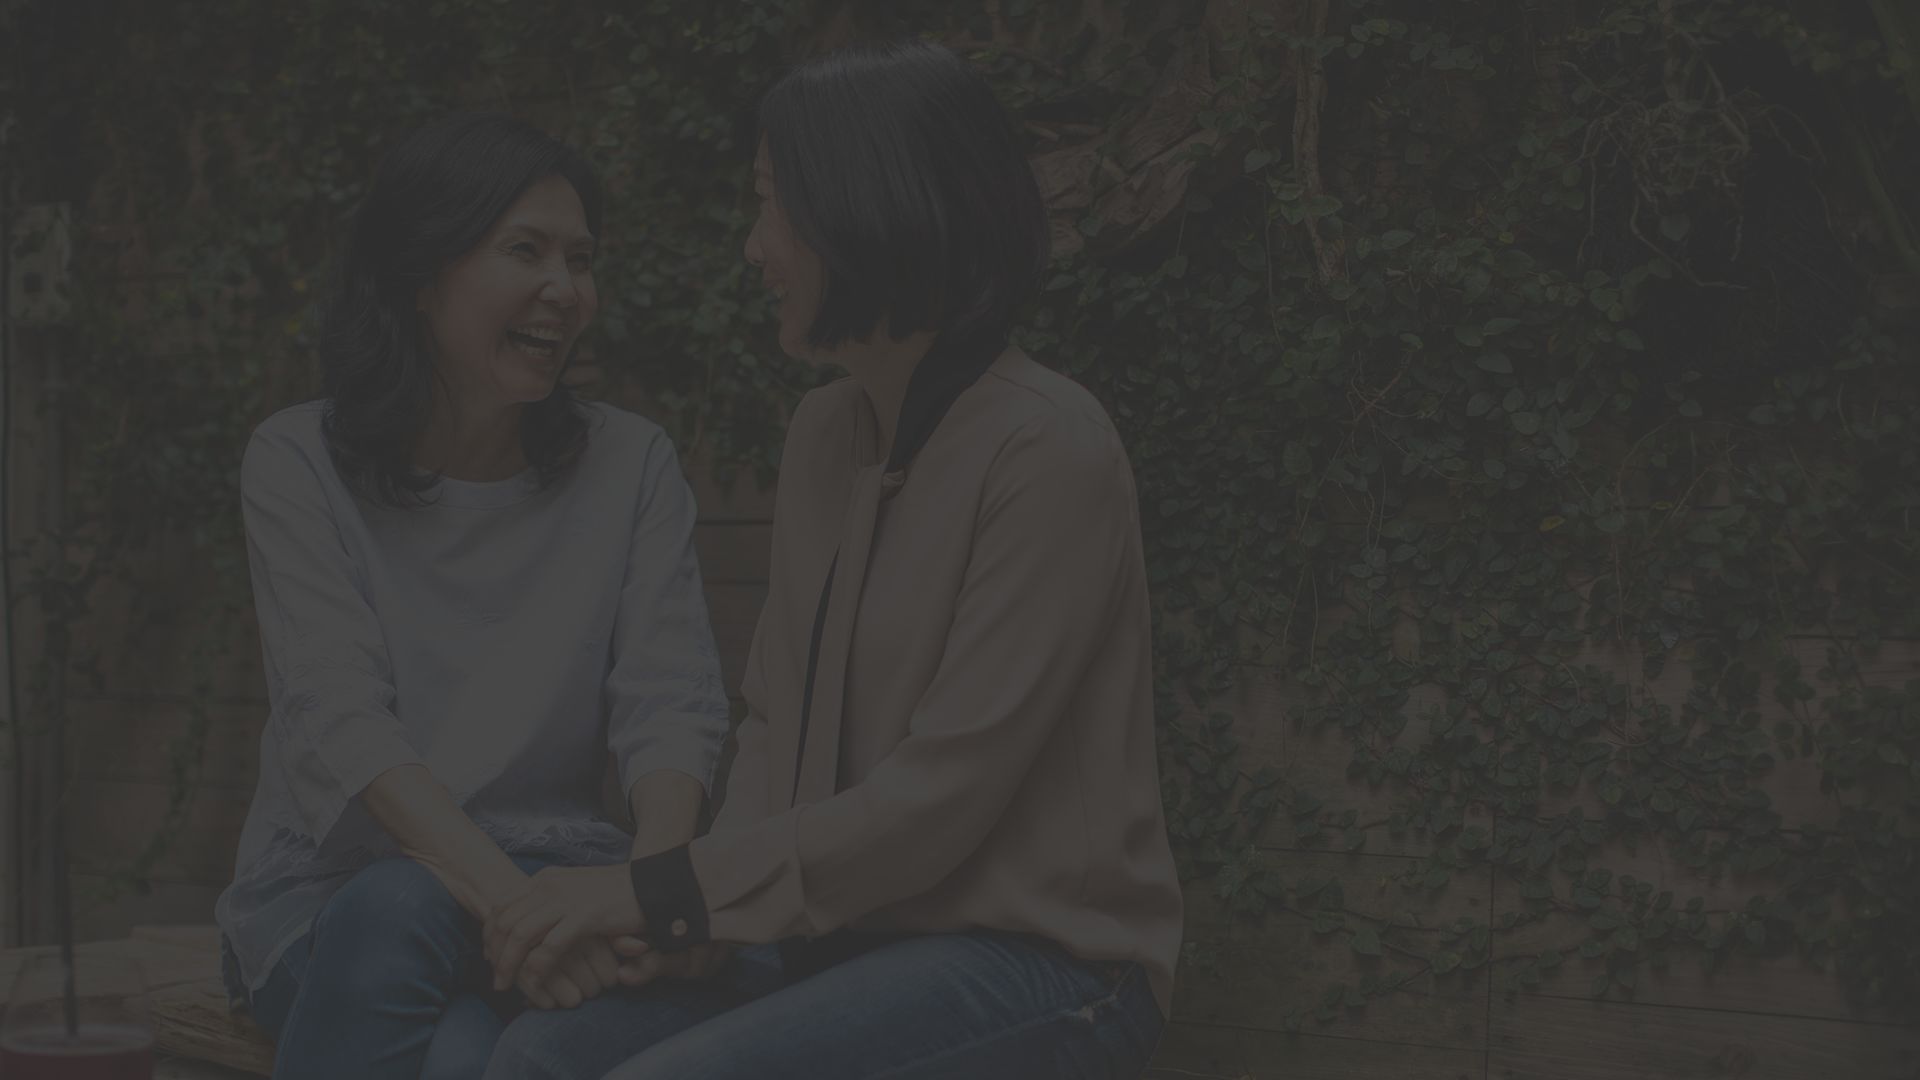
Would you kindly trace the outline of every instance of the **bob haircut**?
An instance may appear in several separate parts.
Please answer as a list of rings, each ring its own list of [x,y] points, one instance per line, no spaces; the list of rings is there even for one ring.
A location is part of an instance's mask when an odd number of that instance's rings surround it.
[[[1015,310],[1032,294],[1049,259],[1049,225],[1038,187],[1014,127],[987,83],[961,58],[937,44],[907,40],[849,46],[803,62],[765,94],[757,114],[772,168],[776,197],[799,238],[820,257],[824,278],[820,306],[808,331],[808,344],[824,349],[886,329],[896,340],[918,331],[934,331],[936,340],[911,379],[888,469],[905,468],[951,403],[1005,349]]]
[[[596,176],[579,154],[533,126],[500,114],[462,112],[434,120],[407,135],[383,160],[357,213],[322,322],[319,342],[326,407],[321,428],[333,461],[350,488],[371,501],[396,506],[419,506],[438,478],[414,468],[411,456],[429,418],[436,371],[428,327],[416,307],[417,293],[454,260],[472,250],[513,203],[535,182],[555,174],[569,182],[581,201],[589,231],[599,235],[604,200]],[[544,486],[555,482],[578,460],[586,444],[588,415],[564,384],[523,411],[522,448]]]

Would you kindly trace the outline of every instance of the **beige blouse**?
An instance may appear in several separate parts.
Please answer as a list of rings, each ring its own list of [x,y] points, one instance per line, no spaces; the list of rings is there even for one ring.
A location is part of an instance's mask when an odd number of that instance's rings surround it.
[[[846,378],[805,396],[790,422],[776,498],[770,592],[751,647],[742,692],[748,706],[725,802],[710,834],[693,842],[689,854],[716,941],[765,942],[850,928],[886,932],[939,932],[983,928],[1042,935],[1087,960],[1141,962],[1167,1015],[1182,930],[1182,899],[1164,823],[1155,758],[1148,598],[1135,490],[1124,450],[1103,407],[1080,386],[1011,349],[958,398],[906,472],[886,475],[873,410],[858,383]],[[804,755],[800,756],[802,695],[818,602],[831,563],[836,571],[824,621]]]

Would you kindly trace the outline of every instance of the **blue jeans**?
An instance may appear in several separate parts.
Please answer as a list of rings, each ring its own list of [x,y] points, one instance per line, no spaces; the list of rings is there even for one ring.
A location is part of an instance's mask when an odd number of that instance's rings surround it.
[[[1034,938],[991,931],[890,938],[816,974],[792,978],[772,945],[742,949],[719,976],[703,982],[664,981],[636,990],[616,990],[571,1010],[528,1011],[512,1021],[497,1045],[486,1080],[699,1080],[789,1078],[1077,1080],[1137,1076],[1144,1070],[1165,1024],[1139,964],[1092,965]]]
[[[326,903],[307,935],[289,946],[264,985],[251,995],[250,1008],[255,1021],[277,1040],[274,1080],[306,1078],[369,1080],[475,1080],[482,1075],[507,1018],[519,1007],[518,995],[492,993],[476,920],[459,905],[431,871],[412,859],[391,857],[363,868]],[[529,874],[548,864],[537,859],[518,858],[514,861]]]

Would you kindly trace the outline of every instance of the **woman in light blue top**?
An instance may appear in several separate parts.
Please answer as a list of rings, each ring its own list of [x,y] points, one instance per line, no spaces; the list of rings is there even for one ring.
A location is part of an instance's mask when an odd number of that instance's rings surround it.
[[[691,541],[696,508],[670,442],[657,425],[612,407],[577,402],[558,378],[598,303],[591,274],[601,194],[585,162],[542,132],[501,116],[454,115],[414,132],[386,158],[357,217],[322,335],[325,399],[277,413],[256,430],[242,460],[241,491],[271,709],[261,740],[259,782],[237,853],[235,879],[217,903],[232,994],[278,1042],[275,1077],[478,1077],[505,1019],[524,1004],[570,1007],[637,973],[603,940],[587,941],[553,977],[490,994],[477,928],[543,865],[622,862],[690,839],[727,730],[727,704]],[[600,793],[609,755],[636,821],[632,835],[602,813]]]

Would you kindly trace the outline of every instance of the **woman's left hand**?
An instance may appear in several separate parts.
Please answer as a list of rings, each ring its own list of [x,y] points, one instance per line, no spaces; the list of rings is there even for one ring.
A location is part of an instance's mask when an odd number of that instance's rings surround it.
[[[549,867],[534,874],[520,896],[493,911],[484,928],[485,955],[494,969],[494,989],[502,991],[516,983],[523,965],[539,979],[545,979],[583,938],[637,936],[645,929],[626,864],[590,867]]]

